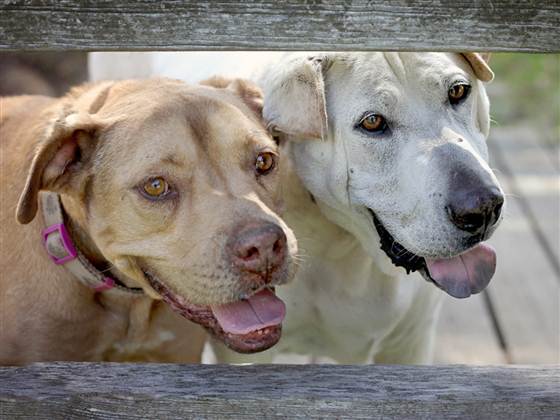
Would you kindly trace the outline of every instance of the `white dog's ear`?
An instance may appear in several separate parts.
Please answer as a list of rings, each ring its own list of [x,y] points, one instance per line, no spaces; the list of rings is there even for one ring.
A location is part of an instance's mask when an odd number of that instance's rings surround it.
[[[324,138],[328,130],[328,121],[325,96],[325,89],[324,74],[332,62],[327,55],[308,56],[299,56],[276,67],[270,67],[261,80],[265,96],[265,102],[263,112],[265,120],[270,128],[296,138]]]
[[[76,90],[70,93],[67,98],[63,99],[55,117],[48,123],[39,142],[29,170],[25,185],[19,200],[16,212],[16,217],[19,223],[26,224],[34,220],[38,207],[38,194],[40,190],[46,190],[62,192],[74,186],[77,181],[72,175],[80,171],[91,154],[94,147],[92,140],[98,130],[107,125],[107,121],[102,122],[96,114],[103,104],[108,94],[109,86],[105,84],[94,88],[86,88],[82,91]]]
[[[461,53],[461,54],[471,66],[477,78],[484,82],[489,82],[493,80],[494,74],[488,64],[490,57],[490,53]]]

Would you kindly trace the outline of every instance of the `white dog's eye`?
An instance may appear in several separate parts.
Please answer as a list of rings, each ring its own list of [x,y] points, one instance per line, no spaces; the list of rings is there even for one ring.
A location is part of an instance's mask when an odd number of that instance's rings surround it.
[[[368,132],[373,133],[380,133],[384,132],[387,128],[387,123],[384,117],[378,114],[370,113],[364,116],[360,121],[358,126],[362,129]]]
[[[448,93],[448,97],[451,104],[455,105],[461,102],[466,99],[470,91],[471,85],[464,83],[456,83],[449,89]]]

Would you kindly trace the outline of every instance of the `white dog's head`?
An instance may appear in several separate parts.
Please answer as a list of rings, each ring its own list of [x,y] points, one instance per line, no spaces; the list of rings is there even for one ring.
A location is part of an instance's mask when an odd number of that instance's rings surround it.
[[[265,93],[265,119],[291,144],[290,152],[297,174],[327,217],[356,236],[371,256],[378,257],[381,248],[394,264],[410,271],[420,270],[425,277],[454,297],[466,297],[485,289],[495,270],[495,253],[489,246],[479,243],[491,235],[500,219],[504,196],[496,178],[487,164],[488,153],[485,141],[489,130],[489,105],[483,83],[492,79],[492,72],[481,55],[446,53],[329,53],[295,57],[269,71],[263,82]]]

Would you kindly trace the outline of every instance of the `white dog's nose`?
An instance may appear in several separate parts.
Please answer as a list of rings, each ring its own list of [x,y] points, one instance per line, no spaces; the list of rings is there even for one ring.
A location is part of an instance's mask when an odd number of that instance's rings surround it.
[[[504,199],[503,195],[497,187],[476,186],[473,188],[466,187],[458,191],[457,190],[450,192],[449,203],[446,207],[447,213],[450,220],[457,228],[472,234],[483,234],[499,220],[500,215]]]
[[[483,237],[490,227],[496,224],[500,217],[502,207],[504,203],[504,196],[498,182],[492,174],[484,161],[477,157],[474,151],[460,145],[460,143],[468,143],[459,138],[460,142],[449,142],[434,148],[433,157],[446,176],[448,182],[445,208],[448,218],[454,226],[463,231]]]

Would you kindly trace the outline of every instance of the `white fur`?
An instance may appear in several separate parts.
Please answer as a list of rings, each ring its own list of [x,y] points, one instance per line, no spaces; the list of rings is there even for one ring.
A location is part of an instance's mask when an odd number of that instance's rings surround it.
[[[444,211],[445,174],[434,157],[441,145],[451,144],[473,157],[480,172],[497,182],[487,164],[488,155],[485,141],[489,130],[488,100],[483,86],[468,63],[458,54],[428,53],[361,53],[297,54],[272,65],[281,53],[143,53],[135,58],[142,59],[149,74],[176,77],[193,82],[213,75],[252,77],[267,65],[262,83],[265,93],[265,117],[280,134],[295,174],[286,181],[287,222],[296,234],[305,259],[295,281],[277,290],[288,306],[282,341],[272,349],[259,355],[241,356],[216,345],[217,359],[224,361],[268,361],[278,352],[309,354],[329,357],[343,363],[381,362],[390,363],[428,363],[431,359],[434,331],[442,292],[416,274],[407,277],[402,268],[395,268],[379,246],[379,238],[366,207],[371,208],[394,237],[410,251],[425,257],[446,257],[462,252],[461,233],[451,225]],[[136,75],[117,65],[126,61],[115,53],[96,53],[90,62],[91,78],[123,78]],[[386,116],[392,128],[390,136],[367,136],[355,129],[355,124],[366,110]],[[460,78],[472,84],[472,93],[459,110],[451,110],[446,101],[450,83]]]

